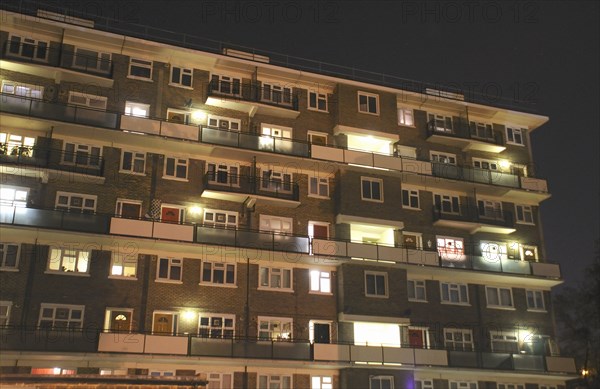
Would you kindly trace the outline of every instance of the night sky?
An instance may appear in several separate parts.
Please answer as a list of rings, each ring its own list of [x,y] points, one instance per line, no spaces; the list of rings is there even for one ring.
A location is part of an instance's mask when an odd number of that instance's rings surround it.
[[[599,93],[600,2],[592,1],[361,1],[246,1],[133,1],[69,1],[61,3],[75,10],[189,34],[269,51],[393,75],[399,77],[444,85],[455,85],[481,93],[492,103],[498,98],[511,101],[526,100],[534,104],[537,113],[550,117],[550,121],[532,133],[533,150],[537,176],[548,180],[552,197],[544,202],[541,208],[548,260],[560,262],[567,285],[573,285],[581,279],[584,267],[592,261],[599,233],[599,160],[600,148]]]

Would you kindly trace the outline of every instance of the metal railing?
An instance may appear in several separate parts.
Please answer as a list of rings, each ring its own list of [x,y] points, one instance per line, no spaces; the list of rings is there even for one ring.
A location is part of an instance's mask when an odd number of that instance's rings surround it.
[[[453,122],[452,129],[451,131],[446,130],[437,130],[436,121],[437,120],[433,119],[427,122],[427,136],[430,137],[436,135],[484,142],[500,146],[504,146],[504,140],[501,134],[492,130],[492,137],[481,137],[477,135],[476,131],[469,123],[462,121],[457,121]]]
[[[233,85],[232,81],[215,80],[211,80],[208,85],[208,95],[237,100],[255,102],[298,111],[298,98],[297,94],[293,92],[292,88],[282,87],[281,90],[263,86],[258,82],[252,82],[249,84],[242,83]]]
[[[206,173],[204,177],[204,187],[211,190],[238,193],[259,195],[269,197],[294,201],[299,201],[299,185],[295,182],[283,180],[267,179],[259,177],[231,174],[227,172],[217,172]]]
[[[456,221],[463,222],[474,223],[511,228],[513,228],[515,224],[512,212],[507,210],[491,210],[479,207],[464,205],[460,205],[458,212],[446,212],[438,205],[434,205],[433,212],[433,218],[434,222],[440,220]]]

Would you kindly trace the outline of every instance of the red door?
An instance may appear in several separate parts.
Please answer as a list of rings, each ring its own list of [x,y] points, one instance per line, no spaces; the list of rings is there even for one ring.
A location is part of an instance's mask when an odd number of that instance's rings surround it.
[[[162,207],[161,212],[161,221],[163,222],[174,223],[179,223],[180,221],[180,209],[176,208],[166,207]]]
[[[408,331],[410,347],[413,348],[423,348],[424,345],[423,332],[422,330],[409,329]]]
[[[313,225],[313,232],[314,238],[321,239],[327,239],[328,237],[328,226],[326,225],[315,225],[317,224]]]

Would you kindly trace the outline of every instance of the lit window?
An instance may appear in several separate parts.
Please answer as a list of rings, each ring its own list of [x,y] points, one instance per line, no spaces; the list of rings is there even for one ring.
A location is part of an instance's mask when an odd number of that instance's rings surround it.
[[[193,70],[189,68],[185,68],[173,66],[171,69],[171,82],[170,80],[171,85],[177,85],[191,88],[192,86],[193,74]]]
[[[473,351],[474,347],[472,334],[472,330],[468,329],[454,329],[444,328],[444,343],[446,348],[450,350],[463,351]]]
[[[410,278],[407,282],[407,287],[408,299],[412,301],[420,301],[425,302],[427,301],[426,292],[426,282],[422,280],[410,280]]]
[[[200,337],[207,338],[221,338],[230,339],[234,337],[235,321],[235,315],[217,314],[201,313],[199,319],[199,326],[198,333]]]
[[[91,254],[88,250],[71,249],[63,248],[52,248],[49,253],[48,268],[49,271],[69,273],[74,273],[87,274],[89,271],[89,265]]]
[[[517,145],[524,145],[524,129],[512,127],[506,127],[506,133],[507,143],[509,143]]]
[[[125,115],[131,116],[142,117],[149,117],[150,105],[148,104],[132,102],[133,101],[126,101],[125,110]]]
[[[0,205],[4,206],[25,207],[27,203],[27,200],[29,188],[19,187],[11,187],[2,185],[0,188]]]
[[[235,131],[240,131],[241,125],[241,120],[228,117],[224,117],[209,115],[207,121],[208,127],[217,128],[222,130]]]
[[[398,111],[398,123],[399,125],[410,126],[414,126],[414,121],[413,110],[408,108],[399,108]]]
[[[137,266],[138,260],[137,255],[126,254],[122,253],[112,253],[111,257],[110,274],[111,277],[115,277],[131,279],[136,279],[137,271]]]
[[[387,273],[383,272],[379,272],[365,271],[365,295],[369,297],[388,297],[388,290]]]
[[[526,205],[517,205],[519,204],[515,205],[517,222],[523,224],[531,224],[531,225],[535,224],[534,222],[532,206]]]
[[[261,214],[259,218],[259,229],[262,231],[268,231],[283,234],[291,234],[293,231],[293,219],[291,218],[281,217]]]
[[[484,159],[477,158],[473,158],[473,166],[480,169],[487,170],[495,171],[499,171],[500,169],[499,163],[497,161]]]
[[[39,61],[47,61],[49,50],[49,42],[26,37],[11,35],[8,41],[7,53],[12,55],[19,56]]]
[[[369,379],[369,389],[394,389],[394,377],[392,376],[384,376],[381,375],[377,376],[370,376]]]
[[[327,112],[327,93],[319,93],[315,91],[308,91],[308,105],[309,109],[320,111]]]
[[[146,152],[123,151],[121,161],[121,172],[127,172],[127,173],[143,175],[145,172]]]
[[[258,380],[258,389],[292,389],[292,376],[275,375],[271,375],[267,376],[263,375],[259,375]]]
[[[441,237],[436,237],[437,249],[438,253],[443,260],[453,260],[455,261],[464,259],[464,243],[462,238],[448,237]]]
[[[77,370],[73,369],[68,369],[56,367],[52,368],[32,368],[31,370],[31,374],[34,375],[75,375]]]
[[[383,202],[383,181],[380,179],[365,177],[361,177],[361,196],[362,200],[381,202]]]
[[[60,210],[72,212],[90,213],[94,213],[96,209],[97,200],[97,196],[77,193],[60,192],[60,191],[56,193],[55,209]]]
[[[541,311],[545,311],[545,307],[544,300],[543,291],[537,290],[527,290],[526,293],[527,305],[528,309],[532,310]]]
[[[76,329],[82,328],[84,312],[85,307],[81,305],[51,304],[41,303],[38,325],[40,328],[55,329],[63,328]]]
[[[213,388],[233,388],[233,374],[227,373],[208,373],[207,378],[208,384],[206,388],[212,389]]]
[[[258,316],[258,338],[261,340],[292,340],[292,324],[293,322],[291,318],[284,318],[262,317]]]
[[[152,70],[153,62],[141,59],[131,58],[129,66],[129,77],[144,79],[151,80],[152,78]]]
[[[317,270],[310,270],[310,292],[315,293],[331,293],[331,277],[330,272],[326,272]]]
[[[463,284],[445,283],[440,283],[441,291],[441,301],[446,303],[459,304],[468,304],[469,302],[467,285]]]
[[[538,260],[538,255],[537,246],[529,245],[520,245],[520,256],[522,260],[525,260],[535,262]]]
[[[311,389],[333,389],[333,378],[330,376],[312,376],[311,379]]]
[[[407,189],[403,189],[402,192],[402,204],[403,208],[420,209],[419,202],[419,191],[417,190]]]
[[[259,272],[259,288],[264,288],[281,290],[285,290],[292,291],[292,278],[293,274],[292,269],[279,268],[269,267],[260,267]]]
[[[478,384],[476,382],[460,381],[450,381],[450,389],[476,389],[478,388]]]
[[[282,192],[291,192],[293,187],[292,175],[287,173],[280,172],[271,170],[263,170],[262,172],[261,189],[269,191]]]
[[[416,383],[420,383],[421,387],[421,389],[434,389],[433,380],[422,380],[418,381],[415,381]]]
[[[106,110],[107,104],[107,97],[88,94],[76,92],[69,92],[68,103],[71,104],[90,108],[100,110]]]
[[[309,131],[307,134],[309,144],[310,143],[316,145],[321,145],[326,146],[327,144],[327,135],[328,134]]]
[[[264,136],[268,136],[276,138],[284,138],[291,139],[292,135],[292,128],[289,127],[277,126],[269,124],[261,124],[261,134]]]
[[[236,277],[236,268],[235,264],[227,264],[218,262],[214,262],[202,261],[201,280],[201,284],[226,285],[235,285]]]
[[[182,259],[168,258],[159,258],[158,263],[157,280],[164,281],[182,281],[182,269],[183,263]]]
[[[32,137],[29,137],[16,134],[11,134],[3,132],[0,132],[0,155],[5,155],[23,157],[33,157],[33,148],[35,144],[36,139]]]
[[[518,337],[514,331],[490,331],[491,345],[491,352],[518,353]]]
[[[42,86],[11,81],[3,80],[2,83],[2,93],[8,94],[12,94],[18,96],[27,97],[37,99],[42,99],[44,94],[44,87]]]
[[[164,174],[164,178],[169,178],[185,180],[187,179],[188,161],[186,158],[166,157],[165,159]]]
[[[329,182],[328,178],[310,177],[309,180],[309,195],[312,196],[327,198],[329,197]]]
[[[362,113],[367,113],[377,115],[379,114],[379,97],[378,95],[365,92],[358,92],[358,111]]]
[[[513,307],[512,290],[509,288],[492,287],[488,286],[486,287],[486,291],[487,307]]]

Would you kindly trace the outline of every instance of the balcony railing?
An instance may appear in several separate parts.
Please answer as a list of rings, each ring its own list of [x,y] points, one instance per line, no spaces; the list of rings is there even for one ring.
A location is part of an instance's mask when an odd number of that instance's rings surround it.
[[[291,88],[286,88],[276,89],[272,87],[265,87],[255,82],[248,84],[241,83],[235,86],[231,81],[213,80],[208,84],[208,96],[213,96],[219,98],[225,98],[234,100],[245,101],[264,104],[298,111],[298,96],[293,92]]]
[[[486,184],[516,188],[521,188],[521,181],[519,176],[512,174],[466,166],[460,166],[442,163],[432,162],[432,175],[437,177]]]
[[[299,185],[295,182],[257,177],[231,174],[223,172],[210,172],[205,174],[204,179],[204,187],[209,190],[252,195],[257,195],[293,201],[299,201]]]
[[[483,224],[492,226],[496,226],[508,228],[514,228],[515,223],[512,212],[505,210],[492,210],[469,206],[465,205],[461,205],[458,212],[444,212],[443,209],[438,206],[434,206],[433,213],[433,218],[434,222],[440,220],[462,222],[466,223]]]
[[[103,234],[107,234],[109,230],[109,217],[102,215],[83,213],[74,210],[70,212],[57,210],[29,208],[9,206],[0,206],[0,223],[21,226],[25,226],[37,228],[45,228],[69,231]]]
[[[88,153],[74,152],[68,152],[64,150],[50,148],[39,146],[13,146],[6,144],[0,144],[0,164],[5,164],[17,166],[24,166],[36,169],[46,169],[55,170],[63,172],[74,173],[102,177],[104,172],[104,159],[100,156],[95,156]]]
[[[475,129],[467,123],[462,121],[454,122],[451,130],[445,128],[442,130],[437,127],[435,120],[430,120],[427,124],[427,136],[430,137],[435,135],[468,140],[488,143],[499,146],[504,146],[504,141],[501,133],[493,132],[490,136],[478,135]]]

